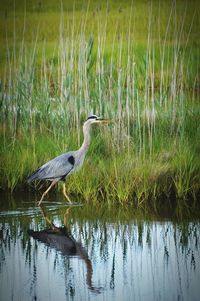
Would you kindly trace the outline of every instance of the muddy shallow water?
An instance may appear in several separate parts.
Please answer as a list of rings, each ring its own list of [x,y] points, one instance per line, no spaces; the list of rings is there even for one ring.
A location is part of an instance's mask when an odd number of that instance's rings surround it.
[[[173,220],[137,211],[133,208],[99,205],[93,206],[89,204],[83,205],[69,206],[57,197],[47,202],[40,208],[36,205],[34,200],[23,196],[14,198],[1,197],[0,226],[0,301],[15,300],[120,300],[199,300],[200,292],[199,280],[200,276],[200,223],[198,219],[191,219]]]

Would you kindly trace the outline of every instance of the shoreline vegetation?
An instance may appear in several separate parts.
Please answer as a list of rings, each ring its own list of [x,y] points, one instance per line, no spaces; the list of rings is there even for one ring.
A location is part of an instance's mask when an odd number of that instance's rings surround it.
[[[60,154],[80,147],[83,138],[82,125],[85,119],[92,113],[112,119],[112,124],[93,128],[91,145],[84,164],[81,170],[67,179],[68,194],[85,201],[102,201],[124,204],[133,203],[141,206],[150,202],[155,206],[158,199],[173,198],[181,205],[187,204],[191,206],[199,205],[200,193],[200,101],[199,30],[199,8],[196,1],[153,1],[145,4],[140,1],[125,1],[123,5],[115,1],[102,1],[101,6],[94,1],[68,4],[60,3],[56,8],[54,1],[49,1],[49,6],[42,1],[26,3],[26,7],[20,1],[13,7],[3,4],[0,39],[4,42],[1,47],[0,66],[0,135],[1,139],[0,152],[0,189],[6,191],[38,189],[41,183],[30,186],[26,181],[27,176],[45,162]]]

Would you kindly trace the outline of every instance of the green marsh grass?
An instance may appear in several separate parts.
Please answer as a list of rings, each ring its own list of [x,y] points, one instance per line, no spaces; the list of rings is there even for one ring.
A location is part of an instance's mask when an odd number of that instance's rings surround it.
[[[110,203],[116,202],[125,204],[131,202],[138,205],[142,205],[163,195],[170,196],[173,190],[178,199],[197,198],[200,186],[199,178],[200,168],[199,160],[200,142],[199,119],[200,115],[199,90],[199,40],[197,36],[197,28],[199,11],[192,12],[196,2],[168,2],[132,3],[127,1],[124,5],[102,2],[101,8],[92,1],[67,7],[63,6],[53,12],[54,3],[48,7],[42,4],[38,13],[32,3],[22,11],[16,4],[15,11],[5,7],[7,14],[6,20],[0,22],[6,33],[1,60],[2,65],[0,90],[1,142],[1,165],[0,180],[1,188],[13,191],[19,187],[24,189],[29,187],[25,180],[27,175],[46,161],[63,152],[80,147],[82,140],[82,125],[86,117],[92,113],[111,118],[114,124],[93,129],[93,139],[87,158],[82,170],[68,179],[68,187],[69,193],[86,201],[105,200]],[[49,17],[52,22],[48,27],[45,19]],[[35,20],[38,15],[39,22]]]

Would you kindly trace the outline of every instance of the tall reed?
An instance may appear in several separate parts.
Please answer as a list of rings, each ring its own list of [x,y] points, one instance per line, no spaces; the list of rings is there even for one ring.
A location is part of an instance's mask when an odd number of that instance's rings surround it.
[[[41,51],[38,43],[39,33],[33,38],[30,48],[22,34],[21,44],[16,46],[15,18],[14,17],[13,40],[12,46],[7,40],[7,60],[4,70],[4,75],[1,81],[0,110],[2,143],[1,148],[2,160],[1,186],[13,189],[24,176],[39,164],[53,156],[73,147],[79,147],[82,140],[81,123],[91,112],[111,118],[114,123],[109,127],[100,129],[102,138],[98,134],[93,143],[90,160],[95,160],[97,153],[101,159],[98,165],[109,182],[105,183],[98,172],[99,182],[94,183],[89,175],[89,194],[83,186],[86,198],[97,196],[96,190],[102,195],[124,201],[136,197],[139,204],[150,195],[156,195],[161,190],[166,190],[163,186],[168,185],[167,191],[174,187],[179,197],[199,190],[199,183],[196,183],[196,178],[199,173],[199,166],[197,162],[198,138],[199,90],[198,84],[199,60],[195,61],[195,50],[190,38],[195,16],[192,19],[190,26],[185,26],[187,10],[186,6],[182,20],[177,14],[176,2],[172,2],[166,28],[162,31],[161,10],[155,23],[153,18],[154,3],[150,3],[146,47],[138,46],[132,31],[136,15],[133,2],[128,16],[127,27],[121,31],[122,25],[119,21],[113,29],[113,36],[111,42],[108,25],[111,17],[108,7],[96,9],[93,24],[94,35],[88,27],[90,15],[89,1],[87,7],[77,23],[75,6],[68,20],[61,7],[60,27],[58,35],[58,44],[53,47],[51,56],[47,55],[47,50],[45,40]],[[100,164],[104,161],[100,154],[105,152],[108,156],[106,167]],[[44,141],[50,140],[51,150],[44,148],[43,135],[45,135]],[[80,179],[75,187],[82,188],[80,174],[73,179]],[[171,178],[170,185],[164,180],[159,180],[161,176]],[[181,148],[186,150],[184,154],[184,164],[181,157]],[[31,151],[25,156],[23,146]],[[23,33],[26,29],[26,17],[25,15]],[[190,121],[193,133],[187,128]],[[20,167],[13,164],[16,159]],[[38,153],[43,154],[38,159]],[[92,165],[87,167],[92,171]],[[30,157],[34,159],[30,164]],[[114,162],[113,167],[109,161]],[[132,184],[128,184],[129,178]],[[103,141],[104,147],[100,146]]]

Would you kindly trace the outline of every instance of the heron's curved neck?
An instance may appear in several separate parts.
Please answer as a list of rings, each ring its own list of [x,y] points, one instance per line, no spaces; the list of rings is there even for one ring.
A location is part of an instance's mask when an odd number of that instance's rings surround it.
[[[91,139],[90,134],[90,125],[84,125],[83,128],[84,139],[82,145],[80,149],[83,153],[86,153],[88,149],[90,142]]]

